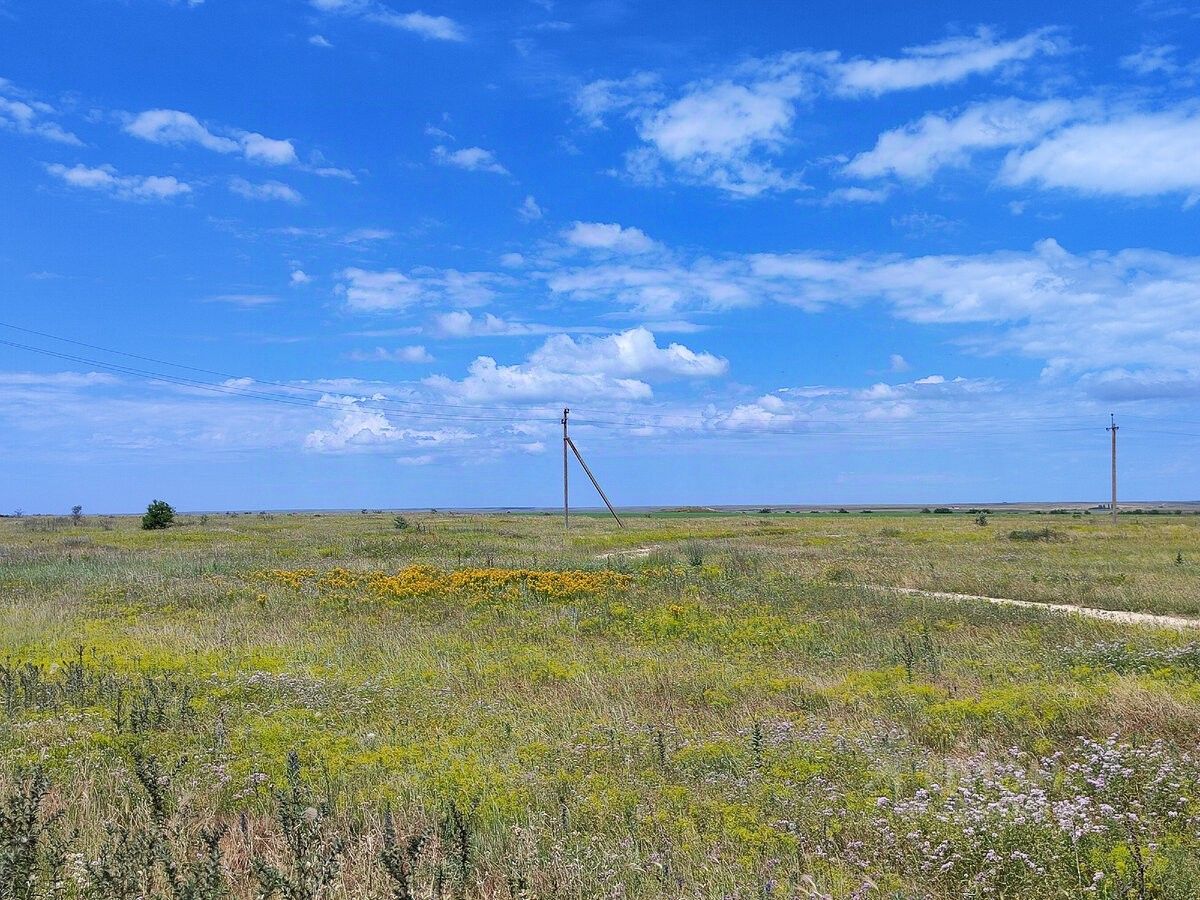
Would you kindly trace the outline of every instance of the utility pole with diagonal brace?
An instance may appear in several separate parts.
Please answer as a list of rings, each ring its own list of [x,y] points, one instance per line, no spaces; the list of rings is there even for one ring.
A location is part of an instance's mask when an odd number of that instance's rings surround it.
[[[1117,523],[1117,433],[1120,427],[1115,424],[1115,416],[1110,413],[1110,425],[1106,430],[1111,432],[1111,497],[1110,510],[1113,523]]]
[[[563,501],[564,529],[569,529],[568,461],[568,449],[573,453],[619,527],[623,528],[624,524],[575,444],[568,432],[568,419],[569,409],[564,408],[562,422],[563,428]]]

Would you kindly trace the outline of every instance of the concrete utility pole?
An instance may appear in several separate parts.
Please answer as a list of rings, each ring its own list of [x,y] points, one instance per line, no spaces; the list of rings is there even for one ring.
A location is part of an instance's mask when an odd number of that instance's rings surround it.
[[[1111,496],[1110,511],[1114,525],[1117,521],[1117,434],[1119,427],[1115,423],[1115,416],[1110,413],[1110,425],[1107,429],[1111,434]]]
[[[623,528],[624,524],[594,475],[568,433],[568,421],[569,409],[564,408],[561,423],[563,427],[563,502],[564,530],[569,529],[568,461],[569,457],[568,451],[574,453],[584,471],[600,496],[619,527]]]
[[[569,408],[564,408],[561,423],[563,427],[563,502],[564,530],[569,529],[569,505],[568,482],[568,458],[569,440],[567,427],[568,423]]]

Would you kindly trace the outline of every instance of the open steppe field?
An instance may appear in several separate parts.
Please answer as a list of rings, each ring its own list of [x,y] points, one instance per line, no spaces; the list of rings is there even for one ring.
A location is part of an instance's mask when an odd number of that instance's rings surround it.
[[[1200,618],[1200,517],[1000,514],[994,516],[778,513],[632,515],[623,531],[601,516],[575,516],[568,539],[555,516],[418,514],[184,516],[167,531],[140,531],[137,519],[0,519],[0,703],[0,881],[5,897],[562,898],[1061,898],[1200,897],[1200,628],[1153,628],[1054,612],[886,591],[899,587]]]

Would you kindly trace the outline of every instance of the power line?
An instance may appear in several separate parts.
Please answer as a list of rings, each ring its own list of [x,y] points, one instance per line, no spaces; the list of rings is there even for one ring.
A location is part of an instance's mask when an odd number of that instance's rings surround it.
[[[324,396],[337,392],[226,372],[123,351],[1,321],[0,327],[104,353],[182,370],[234,380],[248,378],[257,384],[289,391]],[[578,424],[626,427],[669,427],[685,422],[693,422],[703,426],[713,423],[712,417],[678,412],[633,412],[592,406],[592,417],[575,419]],[[359,401],[379,410],[392,410],[395,406],[405,407],[397,413],[409,412],[409,408],[426,407],[456,411],[467,410],[497,413],[535,414],[538,420],[552,416],[547,403],[521,406],[490,404],[443,403],[430,400],[412,400],[391,397],[380,400]],[[1080,421],[1084,417],[1076,415],[1047,414],[1010,416],[1005,421],[1017,423]],[[884,398],[820,395],[802,398],[817,403],[877,403],[891,399],[900,400],[912,398]],[[924,412],[921,421],[960,420],[961,414],[952,410]],[[61,355],[57,357],[103,367],[117,365],[79,356]],[[127,373],[169,381],[179,377],[161,373],[147,374],[140,370],[129,369]],[[55,352],[12,342],[1,342],[15,347],[52,356]],[[810,423],[835,425],[843,423],[838,419],[804,419]],[[184,380],[195,386],[211,384],[190,379]],[[490,419],[462,417],[466,421],[486,421]],[[1154,421],[1164,421],[1147,417],[1136,417]],[[250,395],[250,388],[244,388],[246,395]],[[939,398],[925,398],[928,403]],[[431,414],[424,417],[437,418]]]
[[[695,422],[695,433],[743,437],[784,435],[818,437],[895,437],[980,436],[980,432],[970,428],[929,427],[962,420],[959,412],[924,413],[917,419],[879,423],[875,430],[851,430],[842,426],[863,424],[834,418],[804,418],[787,427],[740,430],[722,428],[723,418],[677,413],[615,413],[620,418],[582,417],[572,419],[576,424],[597,427],[636,428],[667,428]],[[339,393],[249,377],[252,384],[281,388],[285,391],[320,395],[315,399],[261,390],[249,385],[221,384],[1,339],[0,345],[133,377],[219,394],[307,408],[331,408],[320,400]],[[545,406],[514,407],[497,405],[454,404],[393,399],[353,398],[358,407],[385,412],[400,418],[454,422],[536,423],[549,424],[559,421],[548,414]],[[235,380],[247,377],[125,352],[1,322],[0,327],[163,366]],[[1007,417],[1013,428],[990,428],[988,434],[1024,434],[1029,424],[1042,423],[1035,431],[1048,434],[1092,431],[1095,426],[1056,424],[1078,421],[1084,417],[1045,414]],[[427,406],[452,410],[478,410],[502,415],[455,414],[410,408]],[[1200,433],[1169,430],[1138,430],[1144,433],[1200,437]],[[870,402],[867,398],[836,398],[830,400]],[[1145,416],[1135,416],[1146,421],[1167,421]],[[399,410],[391,404],[404,404]]]
[[[216,393],[309,408],[324,408],[318,400],[304,399],[228,385],[220,385],[165,373],[149,371],[18,343],[0,339],[0,345],[7,346],[59,359],[80,363],[109,371]],[[524,420],[497,416],[454,416],[443,413],[385,410],[397,416],[418,419],[431,419],[445,421],[488,421],[512,424],[524,421],[536,421],[530,417]],[[368,398],[355,401],[366,408],[376,408],[373,404],[378,403]],[[321,394],[326,397],[331,393],[326,391]]]

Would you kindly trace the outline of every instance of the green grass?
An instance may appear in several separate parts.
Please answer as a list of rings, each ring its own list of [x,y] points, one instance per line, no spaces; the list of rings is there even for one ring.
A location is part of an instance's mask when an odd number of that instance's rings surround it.
[[[304,775],[303,851],[318,856],[345,841],[338,873],[312,897],[398,896],[380,857],[389,814],[400,837],[430,831],[411,869],[418,896],[611,896],[1120,897],[1191,897],[1200,893],[1200,775],[1190,757],[1200,740],[1200,651],[1192,634],[1131,628],[1037,611],[891,595],[862,585],[893,585],[1199,616],[1200,520],[1184,517],[1075,518],[1004,514],[982,528],[968,515],[757,514],[631,517],[626,531],[600,516],[577,516],[566,539],[552,516],[405,515],[426,531],[394,529],[390,515],[189,517],[168,531],[142,532],[131,519],[79,527],[0,519],[1,750],[10,793],[29,766],[43,765],[54,786],[43,807],[71,848],[61,867],[68,896],[105,896],[87,860],[106,859],[155,896],[169,896],[162,853],[198,860],[199,828],[222,824],[220,877],[236,897],[252,897],[261,886],[253,861],[285,870],[292,860],[279,814],[288,753],[296,750]],[[437,574],[489,568],[628,573],[597,588],[553,594],[514,580],[415,594],[369,577],[418,564]],[[160,766],[168,820],[154,856],[124,859],[120,827],[157,840],[152,790],[138,786],[146,757]],[[1069,836],[1038,803],[1039,790],[1056,802],[1104,803],[1135,818],[1092,817],[1086,834]],[[1010,531],[1051,526],[1063,541],[1012,541]],[[264,570],[344,570],[343,576],[263,578]],[[1088,781],[1084,774],[1111,757],[1120,775]],[[15,833],[0,814],[0,845]]]

